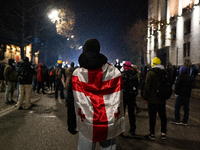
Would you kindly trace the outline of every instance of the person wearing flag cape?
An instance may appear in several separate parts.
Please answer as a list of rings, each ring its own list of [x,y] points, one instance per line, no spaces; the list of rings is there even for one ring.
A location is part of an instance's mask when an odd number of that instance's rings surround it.
[[[100,42],[96,39],[92,38],[85,41],[83,48],[83,53],[80,55],[79,60],[80,67],[75,70],[72,75],[69,86],[67,99],[68,101],[68,117],[67,121],[68,125],[68,129],[71,134],[79,133],[78,149],[85,150],[91,150],[95,149],[96,142],[99,142],[101,149],[116,149],[116,136],[120,135],[125,129],[125,123],[123,105],[123,86],[122,77],[120,71],[115,67],[107,62],[108,61],[107,57],[100,53]]]

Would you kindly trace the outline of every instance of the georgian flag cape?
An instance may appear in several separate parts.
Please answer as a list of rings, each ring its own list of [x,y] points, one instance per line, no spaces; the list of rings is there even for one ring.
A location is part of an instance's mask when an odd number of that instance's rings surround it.
[[[87,139],[93,142],[103,141],[114,138],[125,130],[125,123],[123,107],[123,95],[122,78],[121,74],[117,68],[107,63],[102,66],[104,67],[95,70],[91,70],[83,68],[78,68],[73,72],[72,79],[72,84],[74,100],[75,109],[77,124],[77,130]]]

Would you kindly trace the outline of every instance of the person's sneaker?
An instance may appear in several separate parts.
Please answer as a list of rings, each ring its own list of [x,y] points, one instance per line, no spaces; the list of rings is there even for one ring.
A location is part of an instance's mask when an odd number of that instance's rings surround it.
[[[25,109],[25,110],[29,110],[33,108],[30,106],[30,107]]]
[[[147,137],[152,140],[155,140],[155,135],[151,133],[152,134],[148,134],[144,136]]]
[[[170,121],[170,123],[178,125],[181,123],[179,122],[181,121],[177,120],[174,119]]]
[[[130,130],[129,133],[130,135],[135,136],[136,135],[135,132],[134,132]]]
[[[181,121],[180,124],[186,126],[187,126],[187,123]]]
[[[17,109],[19,110],[23,110],[23,107],[21,106]]]
[[[4,103],[8,105],[13,104],[9,101],[5,101]]]
[[[165,140],[166,138],[166,134],[165,133],[161,133],[161,139]]]
[[[17,103],[13,100],[9,101],[13,104],[15,104]]]

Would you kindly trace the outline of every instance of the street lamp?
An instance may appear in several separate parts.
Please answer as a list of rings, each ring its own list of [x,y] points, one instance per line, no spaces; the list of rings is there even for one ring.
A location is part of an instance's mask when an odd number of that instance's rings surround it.
[[[58,17],[59,13],[57,10],[53,10],[49,15],[48,17],[52,20],[50,21],[54,23],[59,20],[59,15]]]

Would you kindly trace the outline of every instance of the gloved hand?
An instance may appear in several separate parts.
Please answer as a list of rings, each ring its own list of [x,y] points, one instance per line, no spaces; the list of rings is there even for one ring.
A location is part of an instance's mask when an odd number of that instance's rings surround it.
[[[75,131],[77,130],[71,127],[68,127],[68,131],[72,134],[74,135],[79,131]]]

